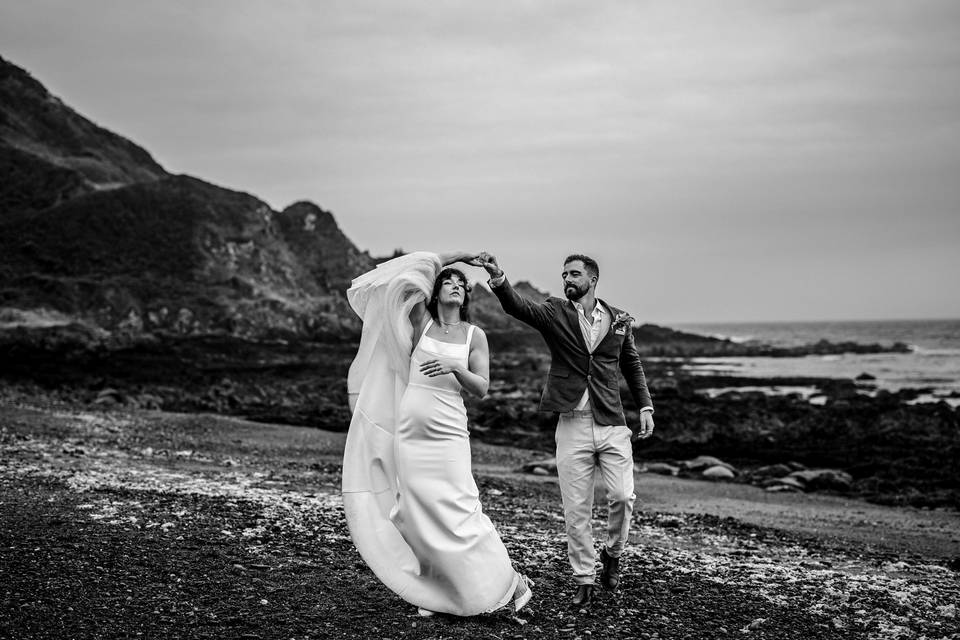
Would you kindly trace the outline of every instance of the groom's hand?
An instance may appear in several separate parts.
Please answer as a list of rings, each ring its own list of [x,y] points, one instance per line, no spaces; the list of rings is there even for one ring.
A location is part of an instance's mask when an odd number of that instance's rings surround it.
[[[653,416],[651,411],[643,411],[640,415],[640,425],[633,432],[632,440],[635,441],[649,437],[654,432],[654,423]]]
[[[481,252],[477,258],[483,268],[487,271],[491,278],[498,278],[503,275],[503,271],[499,266],[495,256],[487,252]]]

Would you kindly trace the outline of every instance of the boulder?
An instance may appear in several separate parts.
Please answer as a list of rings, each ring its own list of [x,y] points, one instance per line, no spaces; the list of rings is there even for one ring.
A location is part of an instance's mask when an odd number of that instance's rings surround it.
[[[772,484],[764,489],[769,492],[798,492],[803,490],[790,485],[782,484]]]
[[[697,471],[711,467],[720,466],[725,467],[735,472],[735,468],[731,465],[713,456],[699,456],[693,459],[681,462],[681,466],[685,469],[693,471]]]
[[[802,483],[807,491],[816,491],[827,490],[844,492],[849,491],[852,487],[853,480],[851,475],[843,471],[834,469],[810,469],[808,470],[796,471],[787,476],[797,480]]]
[[[141,408],[151,410],[157,410],[161,409],[163,403],[163,399],[157,395],[144,393],[137,396],[137,403]]]
[[[107,395],[109,396],[101,396],[94,400],[93,403],[94,404],[108,407],[116,405],[120,403],[119,399],[115,396]]]
[[[733,479],[736,475],[730,467],[722,465],[715,465],[704,470],[701,475],[705,478],[716,480]]]
[[[784,464],[773,464],[764,466],[754,469],[751,473],[752,476],[760,478],[777,478],[789,475],[794,469]]]
[[[123,394],[115,388],[105,388],[99,392],[96,398],[93,402],[94,404],[106,406],[111,406],[123,403],[124,399]]]
[[[556,457],[533,461],[525,464],[521,467],[523,472],[538,475],[557,475]]]
[[[779,491],[784,490],[803,491],[807,488],[804,483],[797,479],[789,476],[769,479],[760,484],[768,490],[775,490]]]
[[[652,473],[675,476],[679,474],[679,467],[667,463],[657,462],[653,462],[642,465],[640,465],[638,471],[646,473]]]
[[[857,397],[858,391],[856,385],[852,380],[844,379],[832,379],[822,383],[820,386],[821,393],[834,401],[849,400]]]

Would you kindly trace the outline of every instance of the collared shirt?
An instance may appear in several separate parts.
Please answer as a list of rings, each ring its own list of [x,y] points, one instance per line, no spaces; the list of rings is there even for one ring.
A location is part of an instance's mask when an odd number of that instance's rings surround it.
[[[605,321],[607,315],[602,305],[598,302],[596,302],[590,318],[587,318],[585,309],[581,303],[577,302],[573,302],[574,307],[577,309],[580,326],[586,344],[590,352],[594,351],[601,335],[605,335],[604,326],[608,331],[610,325],[609,320]]]
[[[578,302],[572,302],[577,311],[579,323],[585,343],[590,353],[594,351],[602,336],[606,334],[610,327],[610,320],[602,305],[597,301],[589,319],[586,315],[585,308]],[[590,408],[589,390],[585,389],[584,393],[574,410],[585,410]]]

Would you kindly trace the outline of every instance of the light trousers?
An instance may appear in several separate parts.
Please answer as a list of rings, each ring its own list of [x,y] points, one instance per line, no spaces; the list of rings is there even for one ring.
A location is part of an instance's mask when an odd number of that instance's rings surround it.
[[[599,468],[608,501],[608,517],[605,546],[610,557],[619,557],[626,546],[634,501],[634,473],[630,429],[625,426],[600,426],[595,423],[591,411],[570,411],[560,415],[556,431],[556,458],[568,544],[568,556],[576,584],[593,584],[596,577],[595,561],[596,557],[591,525],[595,485],[595,469]]]

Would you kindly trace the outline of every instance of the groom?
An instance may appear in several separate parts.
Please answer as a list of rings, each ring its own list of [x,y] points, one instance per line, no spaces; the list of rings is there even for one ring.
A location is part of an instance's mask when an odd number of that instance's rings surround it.
[[[632,440],[649,437],[654,428],[652,403],[632,334],[631,318],[624,312],[595,297],[599,271],[596,261],[585,255],[573,254],[564,261],[562,276],[566,301],[553,296],[538,304],[524,298],[513,289],[494,256],[483,252],[478,259],[489,274],[491,288],[507,313],[540,331],[551,352],[551,365],[539,410],[559,413],[556,435],[556,457],[568,543],[568,555],[577,587],[572,603],[578,607],[592,602],[595,578],[595,552],[591,528],[595,467],[599,467],[606,490],[609,509],[606,541],[600,553],[602,568],[600,579],[602,587],[614,591],[619,583],[620,556],[627,542],[634,499]],[[637,406],[641,408],[640,423],[634,430],[627,427],[619,392],[618,370],[623,374]]]

